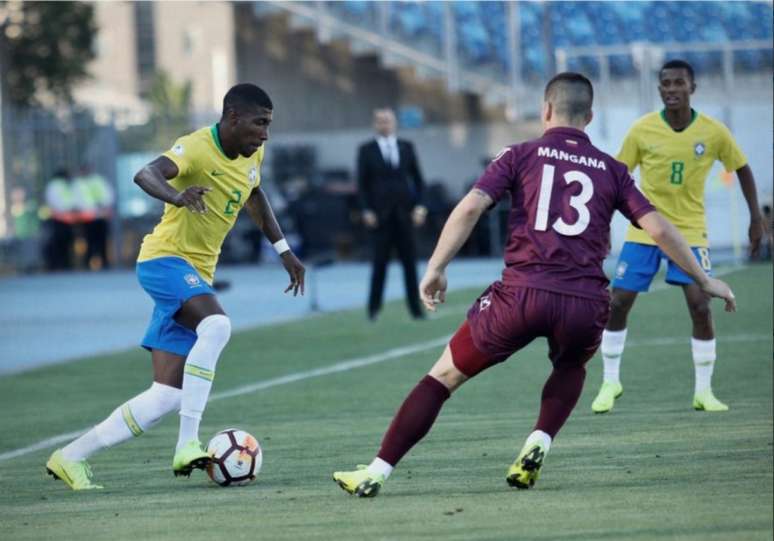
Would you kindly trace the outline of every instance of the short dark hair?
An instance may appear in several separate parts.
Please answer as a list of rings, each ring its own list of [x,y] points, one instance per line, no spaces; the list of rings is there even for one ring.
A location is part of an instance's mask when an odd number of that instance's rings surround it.
[[[223,101],[223,115],[228,110],[233,110],[238,113],[250,107],[259,107],[271,110],[273,109],[273,104],[267,93],[259,87],[250,83],[241,83],[232,87],[226,94]]]
[[[555,113],[568,119],[578,119],[587,116],[591,111],[593,103],[593,85],[587,77],[579,73],[573,72],[563,72],[554,76],[547,84],[545,88],[544,100],[553,104]]]
[[[685,69],[688,73],[692,82],[695,82],[694,70],[692,66],[686,61],[681,59],[674,59],[670,60],[663,64],[659,71],[659,79],[662,73],[665,69]]]

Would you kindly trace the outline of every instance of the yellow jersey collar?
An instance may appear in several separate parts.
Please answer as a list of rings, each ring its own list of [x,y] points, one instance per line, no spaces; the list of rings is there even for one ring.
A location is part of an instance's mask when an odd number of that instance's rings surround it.
[[[229,159],[224,150],[221,143],[219,135],[219,127],[217,122],[211,126],[211,134],[216,145],[219,150],[223,156]]]

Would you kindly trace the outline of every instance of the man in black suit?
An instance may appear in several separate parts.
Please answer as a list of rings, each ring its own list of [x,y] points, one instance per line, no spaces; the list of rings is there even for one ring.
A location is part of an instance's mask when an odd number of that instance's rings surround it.
[[[408,306],[413,318],[425,317],[419,301],[416,267],[416,251],[414,237],[414,228],[423,225],[427,212],[426,208],[420,204],[424,184],[418,161],[412,143],[395,137],[396,121],[394,113],[390,108],[374,110],[374,127],[377,137],[361,145],[358,152],[357,170],[364,225],[373,231],[373,265],[368,307],[368,317],[373,320],[381,309],[386,271],[392,248],[396,248],[403,267]]]

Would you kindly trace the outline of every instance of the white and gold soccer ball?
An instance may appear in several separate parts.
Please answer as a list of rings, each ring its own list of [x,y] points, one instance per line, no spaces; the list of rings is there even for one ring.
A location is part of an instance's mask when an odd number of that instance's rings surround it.
[[[261,469],[263,456],[259,442],[255,437],[245,431],[234,428],[229,428],[218,432],[210,441],[207,448],[213,459],[207,468],[208,475],[214,482],[221,486],[239,486],[248,484],[253,481]]]

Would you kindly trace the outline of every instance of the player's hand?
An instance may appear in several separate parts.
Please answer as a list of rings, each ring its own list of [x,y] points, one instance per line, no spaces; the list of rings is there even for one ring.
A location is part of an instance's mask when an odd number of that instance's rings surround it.
[[[363,222],[367,227],[372,229],[378,227],[378,219],[376,213],[371,210],[363,210],[362,216]]]
[[[192,186],[177,194],[173,203],[176,207],[185,207],[190,211],[196,213],[204,213],[208,210],[202,197],[211,190],[211,188],[199,186]]]
[[[750,244],[749,249],[749,253],[752,258],[757,258],[759,251],[761,242],[764,235],[764,227],[762,219],[753,219],[750,223],[748,231],[749,240]]]
[[[708,276],[707,282],[702,287],[703,292],[713,297],[720,298],[725,301],[725,310],[728,312],[736,312],[736,304],[735,297],[729,286],[725,282]]]
[[[445,302],[447,283],[445,273],[436,270],[428,269],[425,274],[420,283],[419,288],[420,297],[425,307],[430,311],[435,312],[437,304]]]
[[[297,296],[299,292],[303,295],[305,288],[305,269],[299,259],[294,255],[292,251],[289,250],[281,254],[280,258],[285,269],[288,273],[290,280],[288,287],[284,290],[284,294],[293,291],[293,296]]]
[[[425,222],[428,211],[424,206],[418,205],[413,208],[412,214],[412,220],[415,227],[421,227]]]

